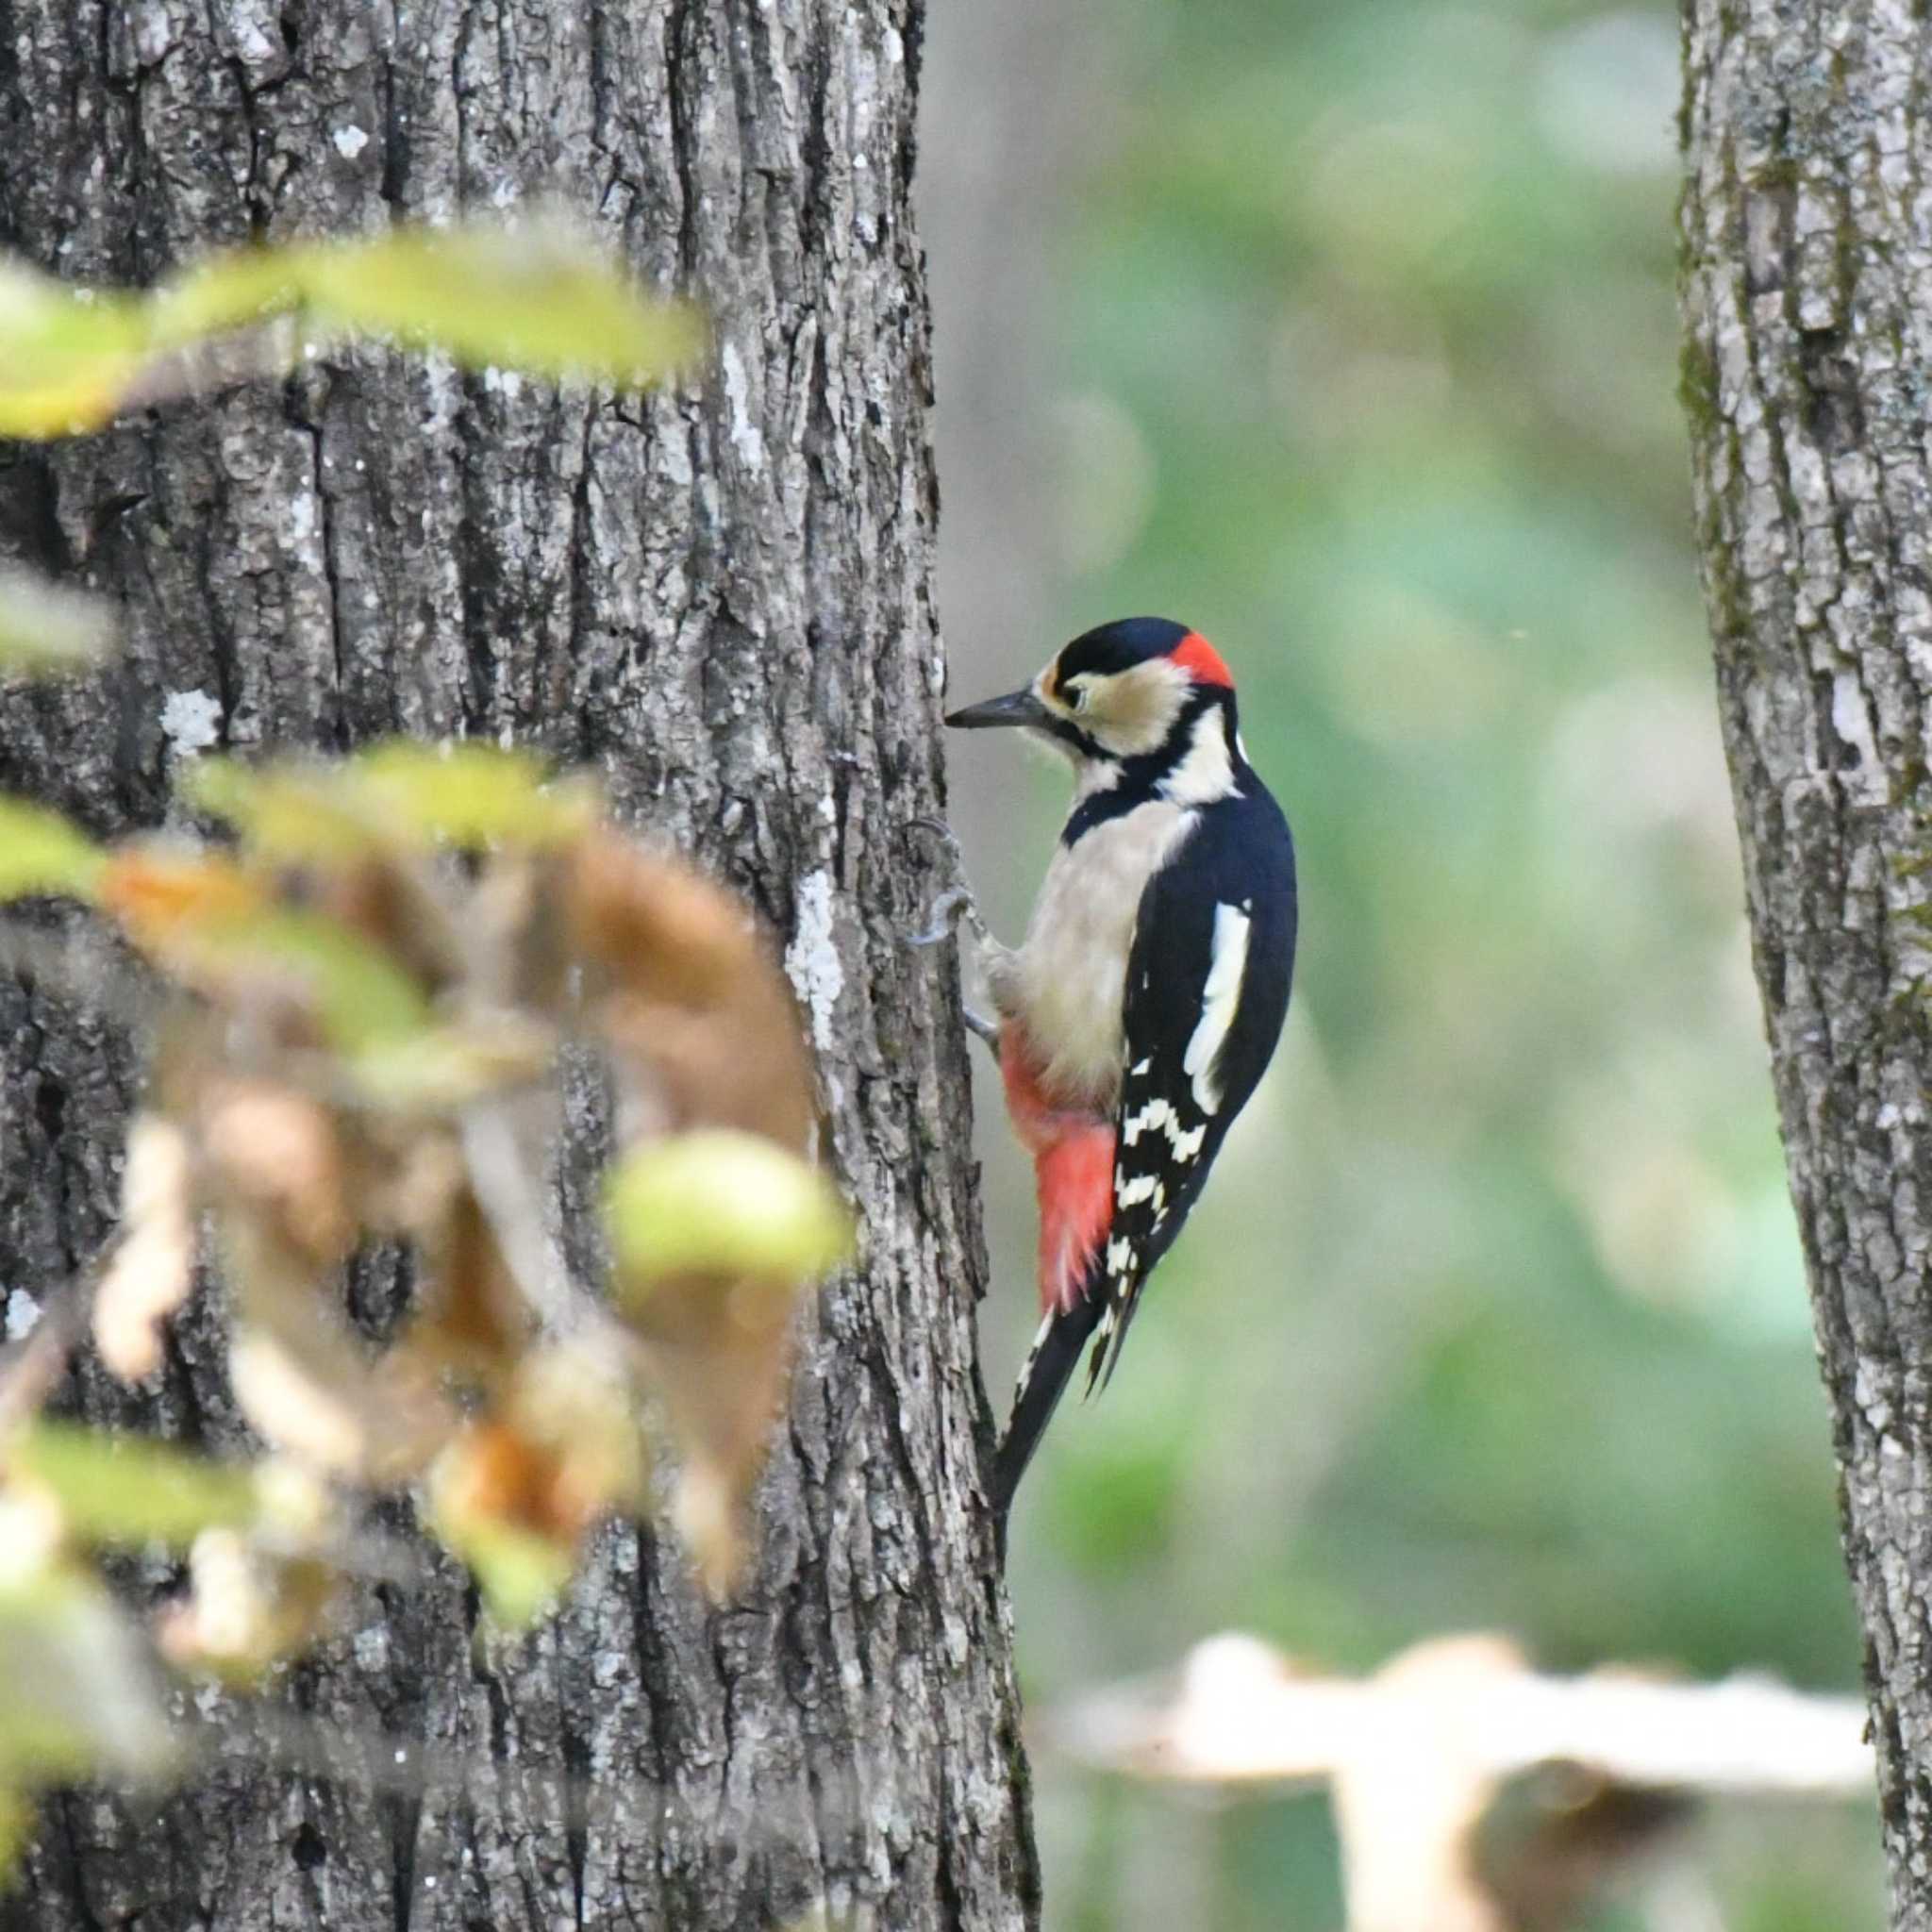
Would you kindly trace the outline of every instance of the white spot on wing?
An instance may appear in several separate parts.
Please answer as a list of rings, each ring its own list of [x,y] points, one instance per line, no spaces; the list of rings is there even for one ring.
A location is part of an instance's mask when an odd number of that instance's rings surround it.
[[[1134,1206],[1153,1198],[1159,1185],[1157,1175],[1145,1173],[1130,1181],[1116,1181],[1116,1205],[1123,1208]]]
[[[1119,1274],[1126,1273],[1132,1265],[1133,1254],[1131,1243],[1123,1238],[1115,1238],[1109,1241],[1107,1253],[1107,1272],[1110,1274]]]
[[[1247,912],[1224,903],[1216,907],[1211,959],[1203,992],[1202,1014],[1185,1051],[1182,1068],[1191,1080],[1194,1098],[1203,1112],[1210,1115],[1218,1111],[1223,1097],[1215,1066],[1238,1010],[1252,924]]]

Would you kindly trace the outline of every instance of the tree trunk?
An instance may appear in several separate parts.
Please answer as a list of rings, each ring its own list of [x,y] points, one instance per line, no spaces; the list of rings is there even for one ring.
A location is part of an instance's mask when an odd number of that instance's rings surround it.
[[[1932,686],[1932,208],[1920,186],[1932,167],[1932,26],[1922,8],[1875,5],[1688,0],[1685,17],[1684,393],[1690,417],[1705,586],[1790,1177],[1809,1269],[1820,1356],[1833,1404],[1847,1558],[1862,1617],[1895,1925],[1932,1928],[1932,1301],[1925,1274],[1932,1252],[1932,795],[1927,795],[1927,694]]]
[[[52,1799],[8,1928],[508,1932],[564,1926],[769,1927],[807,1918],[897,1928],[1020,1926],[1038,1912],[1007,1621],[977,1474],[990,1420],[974,1365],[974,1304],[984,1279],[953,967],[900,943],[936,889],[932,848],[909,825],[941,807],[926,298],[909,208],[921,0],[415,0],[407,8],[351,0],[0,0],[0,238],[68,277],[145,282],[208,246],[556,199],[600,221],[646,275],[704,292],[719,341],[703,394],[625,399],[365,351],[0,466],[0,538],[18,554],[125,600],[130,655],[112,675],[0,706],[0,777],[109,829],[161,820],[174,774],[203,745],[348,744],[384,734],[502,736],[598,766],[625,813],[718,867],[785,933],[822,1072],[831,1159],[860,1207],[866,1266],[823,1294],[762,1491],[763,1557],[740,1602],[705,1610],[677,1549],[629,1528],[604,1536],[560,1615],[521,1642],[474,1641],[474,1601],[446,1561],[421,1589],[369,1591],[360,1627],[287,1676],[302,1734],[381,1765],[376,1784],[242,1740],[158,1808],[82,1793]],[[121,1030],[56,983],[0,980],[0,1298],[16,1328],[109,1227],[135,1053]],[[240,1428],[207,1318],[181,1324],[158,1396],[136,1401],[84,1370],[76,1393],[91,1412],[221,1443]],[[358,1313],[379,1324],[399,1292],[394,1269],[358,1278]]]

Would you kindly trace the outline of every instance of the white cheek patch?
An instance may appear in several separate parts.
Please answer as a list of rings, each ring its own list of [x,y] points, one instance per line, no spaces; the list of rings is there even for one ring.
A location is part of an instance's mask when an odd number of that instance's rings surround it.
[[[1091,703],[1082,721],[1118,758],[1143,756],[1158,749],[1166,741],[1192,688],[1189,674],[1164,658],[1156,658],[1111,676],[1093,681]]]
[[[1250,938],[1251,920],[1247,909],[1223,903],[1216,908],[1210,967],[1204,986],[1201,1017],[1184,1053],[1183,1069],[1191,1081],[1194,1099],[1205,1114],[1217,1113],[1223,1098],[1216,1065],[1238,1010]]]

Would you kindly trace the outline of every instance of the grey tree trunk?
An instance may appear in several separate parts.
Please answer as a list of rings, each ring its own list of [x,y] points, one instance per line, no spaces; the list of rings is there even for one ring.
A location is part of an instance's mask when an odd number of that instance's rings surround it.
[[[1688,0],[1685,11],[1684,392],[1690,419],[1704,576],[1790,1179],[1809,1269],[1820,1356],[1834,1408],[1846,1555],[1862,1617],[1895,1925],[1932,1928],[1932,791],[1927,791],[1928,703],[1932,675],[1932,208],[1922,186],[1932,171],[1932,25],[1923,9],[1859,0]]]
[[[108,829],[161,819],[173,773],[204,743],[346,745],[380,733],[506,735],[600,767],[626,812],[717,865],[786,933],[823,1071],[833,1159],[862,1208],[866,1266],[824,1293],[763,1491],[764,1555],[741,1603],[708,1613],[677,1552],[631,1530],[606,1536],[560,1617],[519,1644],[475,1645],[473,1599],[446,1562],[421,1590],[373,1589],[360,1629],[290,1674],[282,1693],[308,1735],[381,1764],[383,1781],[280,1770],[288,1751],[238,1742],[183,1795],[143,1809],[90,1792],[55,1799],[6,1927],[463,1932],[618,1926],[769,1928],[808,1918],[898,1928],[1022,1926],[1038,1914],[1006,1612],[977,1490],[989,1417],[974,1364],[973,1314],[984,1278],[954,969],[899,943],[936,890],[933,852],[909,823],[941,807],[927,305],[909,207],[920,0],[0,0],[0,238],[66,276],[144,282],[209,245],[510,206],[543,193],[597,217],[647,275],[704,291],[720,333],[703,396],[619,400],[365,353],[0,465],[0,538],[13,552],[125,599],[132,650],[115,675],[0,706],[0,786],[29,790]],[[45,979],[0,980],[0,1300],[17,1324],[108,1227],[135,1055],[119,1027]],[[220,1442],[240,1428],[208,1322],[187,1322],[157,1398],[134,1401],[86,1371],[78,1392],[90,1410]],[[360,1311],[379,1324],[400,1292],[393,1269],[359,1279]]]

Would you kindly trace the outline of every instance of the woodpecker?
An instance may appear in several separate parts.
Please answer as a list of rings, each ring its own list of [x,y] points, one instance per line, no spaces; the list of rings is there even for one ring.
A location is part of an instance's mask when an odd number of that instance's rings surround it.
[[[1074,770],[1074,800],[1021,946],[983,941],[982,961],[997,1018],[996,1041],[1009,1119],[1034,1163],[1040,1222],[1037,1274],[1044,1320],[1024,1368],[995,1467],[992,1500],[1001,1517],[1090,1339],[1089,1393],[1110,1378],[1147,1277],[1180,1232],[1230,1125],[1253,1092],[1274,1051],[1289,1002],[1297,924],[1294,852],[1285,815],[1245,758],[1230,671],[1217,651],[1191,628],[1165,619],[1133,618],[1103,625],[1071,641],[1026,688],[950,714],[953,728],[1017,727],[1068,758]]]

